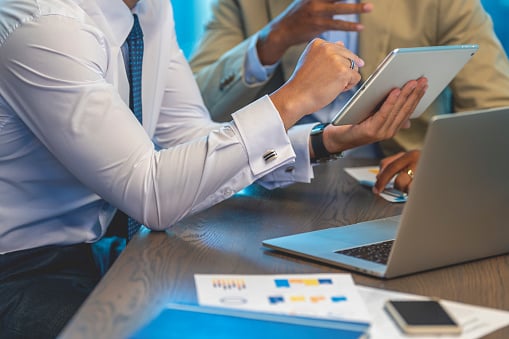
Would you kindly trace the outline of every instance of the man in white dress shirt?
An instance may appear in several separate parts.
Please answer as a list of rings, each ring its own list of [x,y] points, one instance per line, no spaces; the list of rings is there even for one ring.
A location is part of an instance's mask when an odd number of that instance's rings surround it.
[[[122,211],[153,230],[165,230],[185,216],[210,207],[257,180],[268,188],[284,186],[296,181],[308,182],[313,178],[311,161],[318,152],[335,154],[352,147],[390,137],[407,124],[407,119],[426,90],[426,79],[411,81],[401,89],[395,89],[372,119],[363,124],[346,127],[327,126],[315,139],[314,148],[308,143],[294,143],[286,131],[303,116],[323,107],[341,92],[355,86],[359,79],[358,68],[364,62],[342,45],[316,40],[310,44],[292,78],[278,90],[235,113],[232,121],[220,124],[211,121],[191,71],[176,42],[171,6],[167,0],[0,0],[0,337],[55,337],[93,288],[112,259],[97,244],[101,243],[117,211]],[[133,14],[137,14],[144,36],[142,93],[143,121],[141,125],[129,108],[129,84],[125,66],[124,44],[133,24]],[[321,89],[314,84],[321,82],[329,84]]]

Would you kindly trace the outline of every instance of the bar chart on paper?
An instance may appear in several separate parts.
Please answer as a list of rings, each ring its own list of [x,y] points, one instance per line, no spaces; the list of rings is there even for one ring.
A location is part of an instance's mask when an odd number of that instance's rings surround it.
[[[130,338],[171,339],[175,338],[206,339],[214,338],[229,339],[239,338],[250,339],[312,338],[333,339],[339,338],[350,339],[361,339],[369,329],[370,321],[366,307],[349,274],[283,275],[201,275],[197,274],[195,280],[199,305],[169,303],[163,310],[160,315]]]
[[[369,322],[368,312],[349,274],[283,275],[204,275],[196,274],[195,279],[199,304],[203,306],[224,307],[253,311],[336,319],[354,321]]]

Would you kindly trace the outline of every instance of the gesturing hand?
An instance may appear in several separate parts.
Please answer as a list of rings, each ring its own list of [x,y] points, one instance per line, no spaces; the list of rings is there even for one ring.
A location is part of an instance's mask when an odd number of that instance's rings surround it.
[[[294,45],[311,41],[323,32],[331,30],[352,31],[359,31],[363,29],[362,25],[356,22],[351,22],[335,19],[334,16],[341,14],[358,14],[370,12],[373,8],[373,5],[369,3],[349,4],[339,2],[336,0],[295,0],[287,9],[261,30],[257,44],[258,55],[262,64],[267,65],[273,64],[278,61],[288,48]]]

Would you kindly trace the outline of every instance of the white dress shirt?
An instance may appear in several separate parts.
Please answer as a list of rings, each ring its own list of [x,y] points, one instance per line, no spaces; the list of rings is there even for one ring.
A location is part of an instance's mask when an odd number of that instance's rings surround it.
[[[271,186],[285,185],[295,180],[309,181],[312,175],[306,143],[292,145],[279,116],[268,96],[235,113],[231,123],[218,124],[211,121],[189,67],[176,42],[171,4],[164,0],[141,0],[132,12],[122,0],[3,0],[0,10],[0,253],[55,244],[67,244],[96,241],[103,235],[117,207],[152,229],[165,229],[185,216],[222,201],[256,180],[263,180]],[[128,108],[129,88],[121,48],[132,26],[132,13],[138,14],[144,34],[143,95],[143,127]],[[272,150],[278,155],[265,162],[263,155]],[[302,167],[302,178],[297,176],[294,167]]]

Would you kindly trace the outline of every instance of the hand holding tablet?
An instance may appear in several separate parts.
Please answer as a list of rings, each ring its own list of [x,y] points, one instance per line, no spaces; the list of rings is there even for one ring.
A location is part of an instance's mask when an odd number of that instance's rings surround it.
[[[357,124],[373,114],[379,106],[385,99],[391,90],[402,87],[409,81],[424,77],[428,79],[428,89],[413,112],[411,118],[415,118],[422,114],[470,59],[478,49],[478,45],[450,45],[448,46],[437,46],[395,49],[384,59],[374,72],[361,86],[353,96],[338,113],[332,121],[333,125]]]

